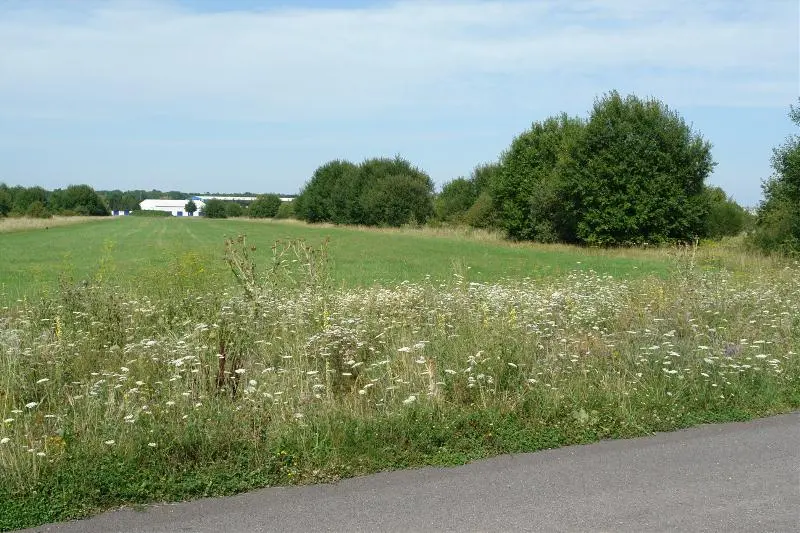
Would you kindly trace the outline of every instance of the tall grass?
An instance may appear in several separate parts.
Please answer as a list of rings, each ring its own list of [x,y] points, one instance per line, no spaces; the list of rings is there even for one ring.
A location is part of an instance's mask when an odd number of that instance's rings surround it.
[[[186,284],[153,297],[129,284],[124,290],[102,275],[87,284],[65,283],[56,297],[7,309],[0,318],[0,528],[13,528],[83,515],[113,505],[225,494],[265,485],[325,481],[379,470],[426,464],[455,464],[497,453],[527,451],[606,438],[641,435],[708,421],[742,419],[800,407],[800,272],[796,266],[766,268],[746,276],[699,268],[693,250],[676,255],[672,276],[630,281],[578,270],[558,279],[508,279],[490,283],[472,282],[463,268],[448,279],[353,289],[332,288],[328,278],[327,248],[296,241],[277,242],[266,265],[253,265],[251,245],[243,237],[226,242],[226,259],[238,282],[235,290],[207,291]]]
[[[110,220],[111,217],[70,216],[69,216],[55,216],[48,218],[10,217],[0,217],[0,233],[8,233],[22,231],[47,229],[54,227],[78,224],[91,221],[106,220]]]

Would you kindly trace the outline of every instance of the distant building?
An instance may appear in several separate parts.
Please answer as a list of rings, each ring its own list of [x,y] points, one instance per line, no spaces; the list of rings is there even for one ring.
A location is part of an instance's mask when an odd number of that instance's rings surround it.
[[[152,199],[146,199],[139,203],[142,210],[163,211],[171,213],[174,216],[182,217],[183,216],[199,216],[201,210],[205,204],[200,197],[192,197],[191,200],[195,203],[197,210],[193,215],[185,211],[185,206],[189,200]]]
[[[112,216],[125,216],[130,215],[131,211],[129,210],[112,210],[111,213]]]
[[[228,196],[206,195],[200,195],[194,198],[205,200],[216,199],[225,201],[248,202],[252,202],[258,198],[255,196]],[[286,202],[290,202],[295,198],[289,197],[280,197],[281,201]]]

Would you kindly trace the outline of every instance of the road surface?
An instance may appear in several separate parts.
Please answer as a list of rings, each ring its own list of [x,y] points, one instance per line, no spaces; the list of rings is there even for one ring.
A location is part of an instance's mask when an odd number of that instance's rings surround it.
[[[800,412],[750,422],[707,426],[631,440],[611,441],[527,454],[501,456],[454,468],[428,468],[377,474],[326,485],[264,489],[233,497],[113,511],[88,520],[39,527],[28,531],[99,533],[116,532],[212,532],[219,533],[339,531],[544,531],[549,532],[600,531],[783,532],[800,531]]]

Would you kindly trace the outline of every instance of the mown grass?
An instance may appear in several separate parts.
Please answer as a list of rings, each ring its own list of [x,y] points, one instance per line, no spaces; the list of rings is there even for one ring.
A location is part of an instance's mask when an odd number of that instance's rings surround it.
[[[293,222],[233,220],[177,219],[151,219],[121,217],[116,219],[40,231],[0,234],[0,302],[12,303],[18,299],[31,298],[57,290],[59,276],[66,272],[78,281],[87,280],[96,274],[101,257],[113,271],[106,269],[105,276],[116,276],[120,285],[135,279],[140,287],[149,285],[156,291],[163,285],[163,274],[188,278],[199,287],[229,286],[231,282],[221,255],[223,237],[244,233],[259,246],[254,258],[258,262],[268,261],[271,244],[278,239],[302,239],[318,243],[330,237],[331,275],[335,286],[368,286],[378,283],[392,285],[405,280],[422,281],[426,276],[445,280],[457,269],[468,270],[472,280],[488,281],[504,278],[559,276],[575,268],[588,268],[622,277],[635,277],[652,273],[665,274],[669,266],[663,256],[637,255],[618,256],[612,253],[554,246],[510,245],[494,238],[475,239],[460,232],[435,230],[367,230],[356,228],[310,226]]]
[[[741,420],[800,407],[800,271],[797,266],[753,258],[733,259],[740,252],[683,250],[652,252],[649,259],[615,258],[612,254],[470,242],[460,235],[434,236],[285,225],[309,240],[333,237],[329,250],[292,241],[251,251],[252,238],[230,241],[225,255],[218,240],[208,258],[154,268],[163,275],[130,277],[131,266],[116,264],[119,254],[109,254],[83,283],[67,279],[51,295],[17,303],[0,314],[0,528],[15,528],[82,516],[117,505],[230,494],[266,485],[329,481],[370,472],[429,464],[450,465],[500,453],[529,451],[608,438],[631,437],[713,421]],[[406,238],[451,270],[442,276],[376,277],[384,283],[344,282],[340,268],[346,247],[336,248],[336,239],[351,240],[385,250],[402,248]],[[485,260],[497,278],[477,280],[467,260],[453,267],[428,243],[477,250],[461,257],[480,258],[483,254],[538,253],[541,261],[567,256],[562,266],[538,271],[549,275],[511,275],[495,257]],[[603,265],[622,264],[623,276],[586,268],[588,257]],[[209,290],[206,268],[219,268],[219,289]],[[210,232],[258,226],[231,220]],[[761,265],[759,270],[721,268],[722,264]],[[661,266],[647,273],[636,267],[651,261]],[[697,259],[707,262],[719,261],[718,268],[702,268]],[[249,255],[257,257],[259,268],[252,272]],[[174,226],[144,226],[169,233]]]

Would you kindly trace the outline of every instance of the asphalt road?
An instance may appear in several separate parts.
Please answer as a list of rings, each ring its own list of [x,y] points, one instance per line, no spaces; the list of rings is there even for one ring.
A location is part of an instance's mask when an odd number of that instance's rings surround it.
[[[122,509],[87,520],[39,527],[28,531],[99,533],[114,532],[208,532],[411,531],[596,531],[787,532],[800,531],[800,412],[751,422],[705,426],[689,430],[624,441],[612,441],[528,454],[503,456],[453,468],[429,468],[372,475],[328,485],[264,489],[233,497],[154,506],[142,511]]]

